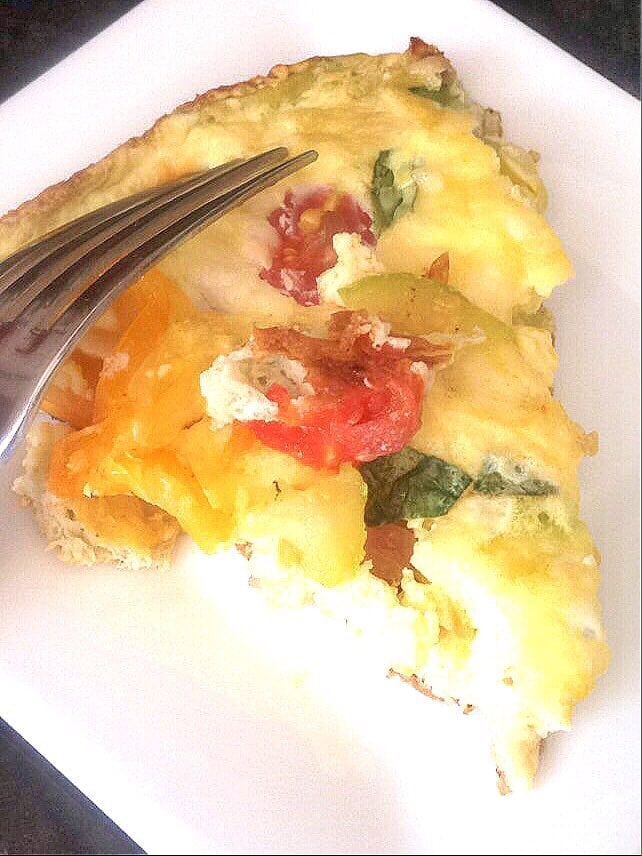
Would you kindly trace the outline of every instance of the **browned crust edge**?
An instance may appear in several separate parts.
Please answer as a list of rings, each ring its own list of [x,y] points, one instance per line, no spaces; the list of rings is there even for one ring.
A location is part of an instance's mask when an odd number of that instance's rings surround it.
[[[67,178],[49,187],[33,198],[24,202],[0,217],[0,227],[6,226],[10,227],[21,218],[27,217],[33,212],[40,212],[53,209],[59,204],[63,204],[76,190],[81,183],[86,172],[90,170],[107,171],[110,158],[125,150],[133,149],[145,143],[154,132],[159,124],[172,115],[188,112],[230,97],[241,97],[252,93],[266,86],[272,86],[292,75],[302,73],[315,64],[334,57],[315,56],[289,65],[277,64],[265,75],[259,75],[239,83],[221,86],[196,95],[194,99],[183,103],[157,119],[152,126],[140,135],[132,137],[118,146],[102,158],[80,169]],[[425,42],[421,38],[412,36],[406,52],[418,58],[430,56],[445,56],[438,48]]]
[[[151,127],[138,136],[134,136],[119,145],[102,158],[78,170],[69,177],[47,188],[35,197],[22,203],[16,208],[9,211],[0,218],[0,226],[6,225],[10,226],[20,218],[28,215],[35,211],[53,208],[73,194],[88,170],[99,169],[106,164],[106,161],[124,150],[133,149],[146,142],[152,136],[158,125],[171,115],[188,112],[193,109],[230,97],[238,97],[249,94],[275,81],[287,78],[290,74],[302,72],[311,64],[321,59],[314,57],[289,66],[275,66],[264,76],[257,76],[237,84],[224,85],[197,95],[190,101],[182,103],[171,111],[158,118]]]
[[[405,675],[390,668],[387,676],[398,678],[424,695],[434,700],[442,702],[446,702],[447,700],[433,693],[431,688],[422,683],[416,675]],[[501,796],[505,796],[511,793],[511,789],[508,782],[506,773],[496,766],[496,784],[498,792]],[[475,709],[473,705],[467,704],[463,706],[457,700],[453,700],[462,710],[463,714],[469,714]]]
[[[445,698],[435,695],[430,687],[426,686],[415,674],[409,675],[405,675],[391,668],[388,673],[388,677],[395,677],[400,679],[424,695],[436,701],[447,702]],[[459,700],[453,699],[452,701],[459,707],[464,715],[467,715],[474,711],[474,706],[470,704],[462,705]]]

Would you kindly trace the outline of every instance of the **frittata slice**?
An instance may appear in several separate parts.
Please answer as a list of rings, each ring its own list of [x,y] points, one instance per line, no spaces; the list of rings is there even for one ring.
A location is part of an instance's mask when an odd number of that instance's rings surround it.
[[[248,572],[273,603],[311,601],[367,639],[384,672],[399,675],[435,696],[482,712],[490,723],[501,790],[525,789],[533,782],[541,739],[569,725],[574,705],[588,693],[609,659],[597,600],[599,556],[578,516],[578,463],[597,441],[570,420],[551,392],[556,359],[543,299],[573,272],[559,240],[542,217],[547,197],[537,171],[537,155],[506,143],[498,114],[472,103],[443,54],[416,38],[405,54],[318,58],[201,96],[158,122],[148,133],[0,220],[0,259],[54,227],[108,202],[188,173],[279,145],[318,149],[320,159],[293,180],[264,193],[172,253],[117,301],[85,338],[46,393],[45,410],[72,428],[39,424],[34,430],[17,491],[33,506],[47,538],[67,561],[117,561],[144,566],[167,558],[179,530],[186,531],[206,554],[236,546],[250,559]]]

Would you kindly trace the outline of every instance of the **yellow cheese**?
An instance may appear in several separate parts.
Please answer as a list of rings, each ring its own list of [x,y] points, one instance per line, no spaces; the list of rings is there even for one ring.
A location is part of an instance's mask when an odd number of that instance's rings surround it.
[[[483,709],[493,728],[496,754],[503,759],[501,768],[509,772],[513,788],[530,784],[537,760],[528,749],[529,742],[557,730],[570,728],[573,706],[590,692],[597,677],[606,669],[608,655],[597,597],[599,580],[598,557],[587,530],[559,498],[496,498],[469,496],[458,503],[448,515],[419,528],[413,563],[442,597],[447,598],[461,615],[461,622],[475,629],[463,662],[443,646],[432,647],[415,673],[429,678],[435,693],[461,698]],[[411,591],[407,596],[409,605],[422,603]]]
[[[450,255],[451,283],[477,304],[510,322],[514,306],[534,306],[571,275],[571,267],[559,241],[540,213],[527,204],[527,192],[504,174],[496,145],[487,144],[472,132],[480,125],[476,107],[446,107],[410,91],[411,86],[434,86],[436,76],[453,73],[443,55],[419,51],[376,57],[359,54],[347,57],[311,60],[291,69],[278,68],[270,78],[223,92],[209,93],[161,120],[142,138],[128,143],[74,179],[0,221],[0,259],[27,241],[89,210],[170,178],[285,144],[295,153],[312,147],[320,153],[317,163],[232,213],[162,261],[162,268],[196,297],[223,311],[245,312],[251,310],[286,320],[290,301],[259,279],[259,271],[268,264],[275,233],[265,218],[281,202],[287,185],[326,183],[355,196],[366,209],[371,209],[372,169],[380,151],[390,149],[412,166],[412,175],[418,187],[414,207],[381,234],[375,256],[385,270],[421,273],[446,249]]]
[[[545,330],[524,326],[510,328],[474,306],[453,290],[425,278],[389,274],[369,277],[341,291],[342,300],[352,308],[363,308],[392,322],[394,333],[402,335],[442,335],[458,344],[452,364],[438,371],[425,397],[421,427],[410,443],[417,450],[444,459],[475,477],[488,458],[501,457],[523,466],[533,475],[559,486],[570,500],[576,502],[578,494],[577,470],[580,461],[591,449],[593,439],[571,420],[550,391],[557,362],[550,334]]]

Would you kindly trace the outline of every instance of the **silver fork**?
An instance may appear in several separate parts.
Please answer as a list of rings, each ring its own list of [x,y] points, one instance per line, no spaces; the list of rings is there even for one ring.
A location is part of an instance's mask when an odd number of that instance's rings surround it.
[[[30,424],[50,378],[77,341],[117,295],[140,276],[164,254],[246,200],[317,159],[317,153],[311,150],[289,160],[287,148],[277,148],[244,161],[235,161],[145,193],[141,193],[97,210],[51,233],[0,263],[0,460],[9,454]]]

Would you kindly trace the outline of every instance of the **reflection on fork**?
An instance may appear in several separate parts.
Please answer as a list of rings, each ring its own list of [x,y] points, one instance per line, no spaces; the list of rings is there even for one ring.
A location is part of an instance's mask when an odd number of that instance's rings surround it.
[[[266,188],[314,161],[318,154],[312,150],[290,159],[286,148],[277,148],[244,161],[234,161],[169,185],[116,202],[70,223],[22,250],[0,264],[0,459],[8,454],[31,421],[48,381],[75,343],[115,297],[176,245],[200,232],[207,225]]]

